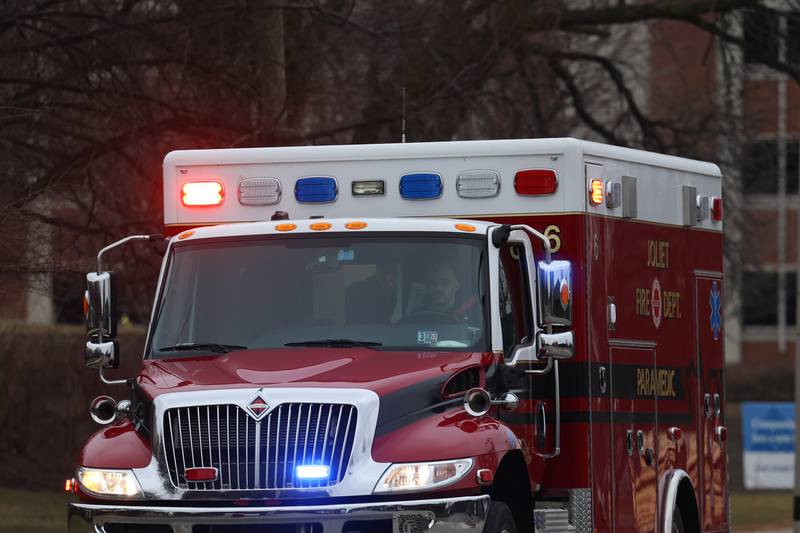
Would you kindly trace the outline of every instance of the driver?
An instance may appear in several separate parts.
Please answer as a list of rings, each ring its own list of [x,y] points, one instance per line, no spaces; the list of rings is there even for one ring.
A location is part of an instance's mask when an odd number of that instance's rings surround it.
[[[449,314],[455,310],[456,295],[460,287],[460,283],[452,266],[446,264],[442,264],[434,267],[428,274],[426,278],[427,302],[427,310],[438,313]]]
[[[468,311],[474,307],[477,301],[476,295],[461,304],[458,303],[458,295],[461,285],[455,269],[452,265],[445,263],[436,266],[428,272],[426,279],[426,311],[448,315],[457,320],[467,320]]]

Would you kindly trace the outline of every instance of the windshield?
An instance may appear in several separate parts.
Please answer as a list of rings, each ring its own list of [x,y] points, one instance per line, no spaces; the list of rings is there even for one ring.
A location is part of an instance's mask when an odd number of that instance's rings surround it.
[[[224,352],[233,349],[274,348],[290,346],[360,346],[381,350],[486,350],[484,240],[480,237],[433,234],[387,234],[286,237],[262,237],[244,240],[222,239],[182,243],[174,246],[152,334],[151,357],[171,357],[187,351]]]

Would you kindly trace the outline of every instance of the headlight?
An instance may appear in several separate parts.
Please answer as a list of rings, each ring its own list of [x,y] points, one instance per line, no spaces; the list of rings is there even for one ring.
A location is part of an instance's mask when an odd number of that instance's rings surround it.
[[[82,487],[90,494],[102,496],[115,496],[134,497],[141,496],[142,492],[138,482],[133,474],[131,470],[112,470],[89,468],[81,467],[78,472],[78,479]]]
[[[373,493],[401,491],[409,491],[436,488],[454,483],[464,477],[472,468],[473,462],[472,458],[438,462],[399,464],[391,466],[382,477],[374,489]]]

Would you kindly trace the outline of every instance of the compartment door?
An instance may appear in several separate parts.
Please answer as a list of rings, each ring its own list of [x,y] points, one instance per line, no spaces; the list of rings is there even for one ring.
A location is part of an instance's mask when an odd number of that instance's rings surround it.
[[[610,356],[611,364],[611,387],[612,465],[613,479],[612,484],[613,498],[614,532],[654,533],[657,525],[656,440],[656,363],[654,346],[616,346],[612,343]]]
[[[724,407],[724,364],[723,305],[723,286],[721,278],[698,276],[696,280],[696,300],[697,364],[700,369],[698,419],[700,423],[699,434],[700,442],[698,448],[700,454],[702,494],[702,530],[707,531],[727,530],[726,444],[727,434]]]

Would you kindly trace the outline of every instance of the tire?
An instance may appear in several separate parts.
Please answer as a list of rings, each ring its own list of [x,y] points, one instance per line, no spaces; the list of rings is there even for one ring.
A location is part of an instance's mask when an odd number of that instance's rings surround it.
[[[517,533],[517,529],[513,514],[510,509],[505,503],[498,501],[491,501],[489,507],[486,520],[483,529],[483,533]]]
[[[672,524],[671,533],[684,533],[686,532],[684,524],[680,510],[678,507],[674,507],[672,517]]]

